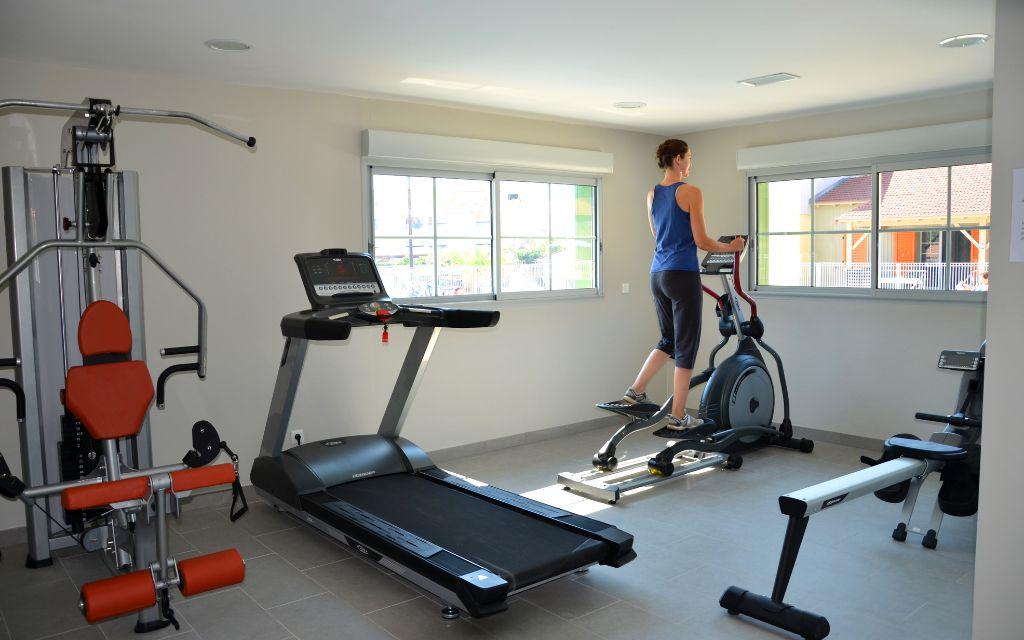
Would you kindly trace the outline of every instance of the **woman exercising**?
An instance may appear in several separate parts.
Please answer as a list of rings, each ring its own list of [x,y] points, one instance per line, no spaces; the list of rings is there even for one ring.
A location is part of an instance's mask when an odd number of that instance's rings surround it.
[[[704,422],[685,413],[687,395],[699,344],[701,330],[702,296],[697,249],[719,252],[743,251],[745,239],[738,238],[727,244],[711,239],[707,233],[703,210],[703,197],[700,189],[683,181],[689,174],[693,156],[685,141],[670,138],[659,146],[656,153],[659,168],[664,170],[664,179],[647,194],[646,204],[650,229],[656,243],[651,269],[651,284],[661,337],[655,349],[650,353],[632,385],[624,394],[623,401],[630,404],[648,401],[645,391],[649,382],[670,359],[675,361],[673,384],[674,395],[671,412],[665,419],[665,426],[671,429],[684,430],[700,426]]]

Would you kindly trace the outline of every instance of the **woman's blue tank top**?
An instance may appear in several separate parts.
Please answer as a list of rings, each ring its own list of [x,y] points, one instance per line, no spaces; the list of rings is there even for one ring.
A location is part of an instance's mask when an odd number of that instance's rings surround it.
[[[680,182],[669,186],[655,185],[651,213],[654,224],[656,239],[656,247],[651,268],[652,273],[670,270],[699,271],[699,262],[697,258],[697,249],[693,236],[689,213],[678,206],[676,199],[676,189],[686,183]]]

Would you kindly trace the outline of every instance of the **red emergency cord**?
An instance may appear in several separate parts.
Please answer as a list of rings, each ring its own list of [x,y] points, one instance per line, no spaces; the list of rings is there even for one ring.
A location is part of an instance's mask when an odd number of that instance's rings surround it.
[[[389,343],[388,325],[387,323],[390,318],[391,314],[387,309],[377,309],[375,313],[378,319],[384,324],[381,339],[381,343]]]

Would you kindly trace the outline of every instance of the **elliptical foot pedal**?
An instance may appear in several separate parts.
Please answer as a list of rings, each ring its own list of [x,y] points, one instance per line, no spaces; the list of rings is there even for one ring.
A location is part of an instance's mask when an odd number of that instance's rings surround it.
[[[652,416],[662,408],[654,403],[641,403],[631,404],[618,400],[595,404],[597,408],[612,412],[621,415],[634,418],[647,418]]]
[[[691,440],[698,441],[712,436],[718,430],[718,426],[712,421],[706,420],[703,424],[697,427],[686,429],[673,429],[667,426],[654,431],[652,435],[663,438],[681,441]]]

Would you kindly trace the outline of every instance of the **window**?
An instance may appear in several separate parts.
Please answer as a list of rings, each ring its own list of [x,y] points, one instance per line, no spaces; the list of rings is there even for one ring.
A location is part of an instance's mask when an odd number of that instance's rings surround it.
[[[395,298],[492,294],[492,281],[492,211],[491,180],[485,177],[440,177],[375,173],[373,177],[373,251],[385,288]]]
[[[988,287],[988,265],[991,188],[991,163],[977,163],[890,169],[875,168],[787,179],[755,178],[756,280],[759,286],[947,291],[985,291]]]
[[[500,229],[501,263],[501,291],[512,292],[594,289],[597,239],[595,222],[596,186],[586,185],[500,180],[499,185],[501,222]]]
[[[598,257],[597,180],[417,171],[374,167],[371,172],[372,236],[370,243],[385,287],[394,298],[478,297],[533,297],[545,295],[596,294]]]

